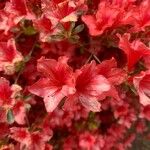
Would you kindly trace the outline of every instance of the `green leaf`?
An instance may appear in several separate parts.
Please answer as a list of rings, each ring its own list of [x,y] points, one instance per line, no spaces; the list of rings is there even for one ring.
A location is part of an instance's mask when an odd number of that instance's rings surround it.
[[[82,25],[78,25],[74,30],[73,33],[76,34],[81,32],[81,30],[82,32],[84,28],[84,24],[80,24]]]
[[[75,26],[75,22],[71,22],[70,29],[71,32],[73,30]]]
[[[75,35],[73,36],[68,40],[72,43],[77,43],[79,41],[80,37],[77,35]]]
[[[9,124],[13,124],[15,120],[14,121],[14,116],[12,110],[10,108],[7,112],[7,120]]]
[[[53,35],[52,34],[51,39],[55,41],[60,41],[64,39],[65,38],[64,35],[59,34],[57,35]]]

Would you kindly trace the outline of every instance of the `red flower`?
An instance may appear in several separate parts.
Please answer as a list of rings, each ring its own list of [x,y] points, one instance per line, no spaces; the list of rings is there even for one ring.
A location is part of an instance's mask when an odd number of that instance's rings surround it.
[[[25,118],[26,114],[25,105],[23,101],[19,99],[15,99],[16,96],[18,96],[20,91],[18,90],[21,90],[21,87],[17,85],[15,85],[15,84],[11,86],[9,85],[9,81],[8,81],[4,78],[1,77],[0,80],[0,105],[1,113],[0,111],[2,119],[2,120],[7,121],[6,116],[8,109],[11,109],[13,113],[14,117],[14,120],[19,124],[24,124],[25,122]]]
[[[143,106],[142,111],[140,115],[140,118],[144,118],[148,120],[149,122],[150,120],[150,105],[148,105],[144,107]]]
[[[13,93],[9,84],[9,81],[8,81],[4,78],[1,77],[0,80],[0,107],[9,108],[11,108],[13,106],[14,102],[14,101],[11,97],[12,93]]]
[[[107,96],[111,96],[118,100],[120,99],[118,95],[118,93],[115,87],[117,85],[119,85],[125,81],[126,75],[125,71],[123,69],[117,68],[117,63],[115,59],[113,57],[112,59],[103,61],[102,63],[97,66],[97,69],[98,73],[102,75],[107,78],[111,85],[111,87],[109,91],[105,92],[102,98],[106,97]]]
[[[102,63],[97,66],[98,73],[106,77],[112,85],[119,85],[123,82],[124,82],[126,75],[125,71],[123,69],[117,68],[117,63],[115,59],[113,57],[112,59],[103,61]]]
[[[58,1],[54,0],[51,1],[43,0],[42,4],[44,12],[44,14],[45,14],[47,18],[51,19],[53,25],[55,25],[59,22],[63,22],[64,24],[64,22],[77,21],[77,13],[76,13],[79,8],[80,10],[80,6],[81,6],[85,3],[83,2],[85,1],[81,2],[77,0],[77,3],[73,1],[61,0]]]
[[[150,5],[149,6],[150,2],[149,0],[143,0],[141,4],[134,9],[133,10],[132,16],[133,18],[132,25],[133,23],[133,32],[144,31],[145,31],[145,28],[149,26],[150,26],[150,11],[149,13]]]
[[[75,104],[72,104],[78,100],[79,100],[83,106],[89,110],[96,112],[96,111],[100,111],[100,104],[98,101],[99,96],[110,89],[110,85],[107,79],[103,76],[98,74],[96,70],[96,64],[94,61],[89,64],[85,65],[80,69],[75,71],[76,81],[76,93],[68,98],[67,103],[66,101],[65,108],[69,107],[67,106],[72,106]]]
[[[42,17],[41,15],[41,19],[40,17],[39,19],[34,21],[34,25],[37,30],[40,31],[40,37],[41,41],[45,42],[46,41],[47,41],[49,37],[53,32],[54,29],[52,28],[54,28],[51,22],[51,20],[46,17],[45,16],[44,14]]]
[[[150,69],[150,55],[145,57],[144,58],[144,62],[147,69]]]
[[[137,0],[112,0],[112,4],[116,5],[120,7],[127,7],[131,4]]]
[[[0,123],[0,141],[2,139],[9,134],[10,130],[9,132],[9,128],[8,124],[4,123]]]
[[[47,141],[46,139],[45,141],[43,135],[38,132],[34,132],[36,133],[32,133],[31,136],[31,145],[29,146],[29,150],[45,150],[45,144]]]
[[[46,135],[41,132],[37,131],[33,132],[29,132],[27,129],[27,128],[12,127],[10,130],[11,130],[11,135],[10,137],[20,143],[20,148],[21,150],[24,146],[25,147],[29,150],[45,150],[46,143],[49,139]]]
[[[141,74],[137,76],[134,77],[133,81],[135,88],[136,88],[139,95],[140,101],[140,103],[144,105],[144,106],[149,105],[150,105],[150,70],[149,70],[145,72],[141,72]]]
[[[135,40],[131,43],[129,42],[130,36],[130,34],[126,34],[128,33],[125,34],[121,37],[122,36],[118,35],[120,39],[119,43],[119,47],[122,51],[123,50],[127,57],[127,61],[128,69],[131,70],[138,61],[143,57],[150,55],[150,49],[144,45],[141,41],[137,40]]]
[[[36,17],[27,9],[26,2],[25,0],[10,0],[8,3],[7,1],[4,9],[0,11],[0,30],[4,30],[5,32],[3,33],[7,34],[9,33],[8,31],[12,32],[11,31],[15,28],[12,27],[16,27],[17,24],[23,19],[33,19]]]
[[[0,42],[0,71],[4,71],[7,74],[13,74],[15,71],[15,66],[18,62],[22,61],[23,58],[20,52],[18,52],[16,48],[15,41],[13,39],[9,39],[11,40],[8,40],[8,42]]]
[[[30,135],[29,131],[25,128],[12,127],[10,130],[11,130],[11,138],[15,140],[20,143],[21,143],[21,146],[28,145],[31,143]]]
[[[74,83],[74,79],[72,70],[67,64],[67,60],[69,60],[65,57],[60,57],[57,61],[53,59],[46,59],[42,57],[39,61],[38,59],[38,66],[37,64],[38,71],[42,73],[43,74],[43,78],[42,78],[29,88],[29,91],[34,94],[44,98],[44,101],[46,109],[48,112],[52,112],[57,106],[62,99],[66,96],[75,92]]]
[[[79,145],[81,148],[82,149],[87,149],[88,150],[92,149],[93,145],[95,145],[96,137],[93,135],[87,132],[83,133],[79,136]]]
[[[13,10],[16,11],[21,15],[26,15],[27,13],[27,11],[26,0],[10,0],[11,4]]]
[[[10,15],[11,13],[15,15],[15,19],[14,17],[16,24],[20,21],[20,20],[24,18],[27,19],[34,19],[35,17],[31,11],[30,13],[28,7],[27,9],[27,4],[26,0],[10,0],[10,2],[7,2],[7,4],[5,8],[8,13],[9,11]]]
[[[24,105],[23,101],[19,100],[20,101],[17,101],[13,107],[13,113],[15,121],[19,124],[25,124],[25,120],[26,114],[25,103]]]
[[[120,11],[115,8],[108,6],[109,5],[104,2],[101,2],[99,5],[98,12],[97,10],[96,15],[86,15],[82,16],[82,19],[89,28],[89,31],[91,35],[96,36],[103,34],[103,33],[107,28],[112,26],[115,22],[118,17],[119,13],[119,12]]]
[[[10,18],[10,14],[4,11],[5,10],[0,10],[0,30],[4,31],[5,35],[7,33],[12,26],[14,26],[14,22],[12,20],[12,15]]]

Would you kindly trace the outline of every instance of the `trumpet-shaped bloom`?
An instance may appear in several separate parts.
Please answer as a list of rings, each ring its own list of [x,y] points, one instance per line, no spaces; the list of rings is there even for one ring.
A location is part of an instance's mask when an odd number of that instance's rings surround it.
[[[72,69],[67,65],[67,60],[69,60],[65,57],[60,57],[57,61],[53,59],[48,59],[42,58],[38,61],[37,70],[43,74],[43,77],[36,82],[35,84],[30,87],[29,86],[29,91],[34,94],[44,98],[44,101],[46,109],[48,112],[52,112],[57,106],[62,99],[66,96],[75,92],[74,83],[74,78]]]
[[[98,103],[99,96],[110,89],[110,85],[108,81],[103,75],[99,75],[96,70],[96,64],[94,61],[89,64],[85,65],[80,69],[75,71],[76,84],[75,84],[76,89],[76,93],[75,94],[70,96],[67,101],[65,107],[67,108],[69,105],[73,107],[74,104],[73,103],[77,101],[81,102],[82,105],[89,110],[93,111],[95,112],[100,111],[100,106],[101,106],[99,102]]]

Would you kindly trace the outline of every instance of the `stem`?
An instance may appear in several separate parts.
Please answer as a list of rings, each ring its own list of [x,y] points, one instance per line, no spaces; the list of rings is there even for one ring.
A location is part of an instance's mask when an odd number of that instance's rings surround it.
[[[28,113],[26,113],[25,119],[28,126],[29,127],[30,127],[30,123],[28,117]]]
[[[23,69],[21,69],[18,74],[15,81],[15,84],[17,84],[19,78],[22,73]]]
[[[101,62],[97,56],[95,55],[93,55],[94,59],[99,63],[101,63]]]
[[[15,40],[17,40],[23,32],[24,31],[21,31],[16,35]]]
[[[15,83],[16,85],[20,76],[23,72],[23,70],[25,66],[25,65],[31,58],[31,56],[33,52],[36,45],[36,41],[33,45],[32,49],[31,50],[26,57],[27,58],[29,59],[25,60],[24,59],[24,64],[20,71],[19,72],[16,78]]]
[[[86,63],[87,65],[93,56],[93,54],[91,54],[85,63],[85,65]]]

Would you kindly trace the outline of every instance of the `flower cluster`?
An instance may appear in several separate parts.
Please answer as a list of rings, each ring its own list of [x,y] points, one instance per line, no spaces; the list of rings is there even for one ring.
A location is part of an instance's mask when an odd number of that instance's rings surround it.
[[[150,141],[150,41],[150,0],[1,0],[0,3],[0,103],[0,150],[118,150],[139,149],[149,150]]]

